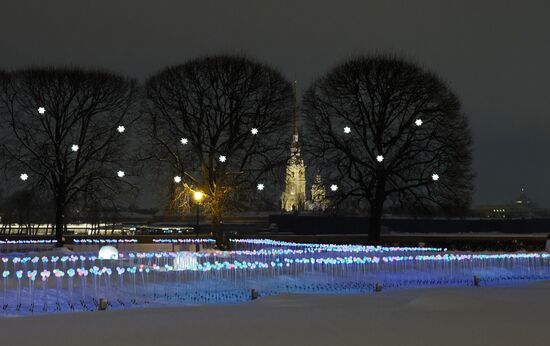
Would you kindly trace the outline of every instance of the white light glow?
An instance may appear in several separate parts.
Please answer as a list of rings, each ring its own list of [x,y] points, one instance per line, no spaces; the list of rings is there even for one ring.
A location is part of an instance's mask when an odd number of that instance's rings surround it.
[[[26,173],[22,173],[20,176],[20,178],[23,182],[24,181],[28,180],[28,175]]]
[[[120,169],[117,173],[117,175],[119,178],[123,178],[125,176],[125,172],[121,170]]]
[[[174,180],[175,183],[180,183],[182,179],[180,176],[175,176],[173,180]]]
[[[73,152],[77,152],[79,150],[79,146],[75,144],[74,143],[71,147],[71,149]]]
[[[261,191],[264,190],[264,185],[263,183],[259,183],[258,185],[257,183],[257,190]]]
[[[45,114],[46,110],[44,107],[39,107],[38,109],[38,113],[42,115]]]
[[[438,181],[439,179],[439,175],[437,174],[433,174],[432,176],[432,180],[434,181]]]
[[[421,126],[423,123],[424,122],[420,119],[416,119],[415,121],[415,125],[417,126]]]
[[[351,128],[347,126],[345,127],[344,128],[344,133],[348,134],[351,133]]]
[[[117,131],[120,133],[126,132],[125,131],[125,127],[121,125],[117,127]]]
[[[188,144],[188,139],[186,138],[181,138],[180,142],[183,146],[184,145]]]
[[[338,190],[338,186],[336,184],[332,184],[330,187],[331,191],[335,192],[336,191]]]
[[[226,156],[222,155],[219,157],[219,161],[223,163],[224,161],[225,163],[227,159]]]
[[[384,158],[382,155],[378,155],[376,158],[376,159],[379,163],[383,162]]]
[[[251,131],[252,135],[254,135],[258,134],[258,129],[256,128],[252,128]]]
[[[98,259],[105,260],[110,260],[110,259],[114,260],[118,260],[118,251],[115,247],[108,245],[100,248],[98,255]]]

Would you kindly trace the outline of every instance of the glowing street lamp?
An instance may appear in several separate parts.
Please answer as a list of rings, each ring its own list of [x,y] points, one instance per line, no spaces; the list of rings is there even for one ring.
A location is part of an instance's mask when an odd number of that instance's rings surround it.
[[[196,237],[198,240],[199,236],[199,230],[200,210],[200,204],[203,199],[204,199],[205,195],[202,191],[198,190],[194,190],[196,191],[193,191],[193,200],[195,201],[197,209],[196,216]],[[199,245],[197,242],[196,250],[199,251]]]

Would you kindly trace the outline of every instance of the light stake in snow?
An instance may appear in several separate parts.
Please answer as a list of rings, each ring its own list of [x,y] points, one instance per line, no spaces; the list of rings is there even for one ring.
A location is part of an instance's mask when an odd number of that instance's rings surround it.
[[[179,176],[175,176],[173,179],[175,183],[180,183],[182,180],[183,179]]]
[[[20,178],[23,182],[24,181],[28,180],[28,175],[26,173],[22,173],[20,176]]]
[[[123,178],[125,176],[125,172],[120,170],[117,172],[117,176],[120,178]]]
[[[338,186],[336,184],[332,184],[330,188],[332,192],[333,191],[334,192],[338,190]]]
[[[264,185],[263,183],[259,183],[258,185],[257,183],[257,189],[258,191],[262,191],[264,189]]]
[[[79,150],[79,146],[75,144],[74,143],[71,147],[71,149],[73,152],[77,152]]]
[[[376,158],[376,159],[379,163],[383,162],[384,158],[382,155],[378,155]]]
[[[351,133],[351,128],[347,126],[345,127],[344,128],[344,133],[347,134]]]
[[[180,142],[183,146],[184,145],[188,144],[188,139],[186,138],[181,138]]]
[[[256,128],[252,128],[251,131],[252,135],[254,135],[258,134],[258,129]]]
[[[42,115],[45,114],[46,110],[44,107],[39,107],[38,109],[38,113]]]
[[[124,133],[125,129],[125,127],[121,125],[117,127],[117,131],[120,133]]]

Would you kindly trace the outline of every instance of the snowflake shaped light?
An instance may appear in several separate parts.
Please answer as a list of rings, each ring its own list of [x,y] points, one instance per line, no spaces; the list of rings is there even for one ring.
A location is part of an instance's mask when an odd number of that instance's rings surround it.
[[[438,181],[440,177],[439,176],[438,174],[433,174],[432,176],[432,180],[434,181]]]
[[[182,180],[183,179],[179,176],[175,176],[173,179],[175,183],[180,183]]]
[[[415,121],[415,125],[417,126],[421,126],[423,123],[422,119],[416,119]]]
[[[336,184],[332,184],[330,187],[331,191],[335,192],[336,191],[338,190],[338,186]]]
[[[117,127],[117,131],[120,133],[124,133],[125,131],[125,127],[121,125]]]
[[[351,128],[347,126],[345,127],[344,128],[344,133],[347,134],[351,133]]]
[[[121,170],[120,169],[117,173],[117,175],[119,178],[123,178],[125,176],[125,172]]]
[[[383,162],[384,158],[383,155],[378,155],[376,158],[376,159],[379,163]]]
[[[257,135],[258,133],[258,129],[256,128],[252,128],[251,131],[252,135]]]
[[[28,174],[24,173],[23,172],[20,176],[20,178],[23,182],[24,181],[28,180]]]
[[[222,155],[219,157],[219,161],[223,163],[226,162],[227,159],[226,156]]]
[[[180,142],[183,146],[184,145],[188,144],[188,139],[186,138],[181,138]]]
[[[79,146],[75,144],[74,143],[71,147],[71,149],[73,152],[77,152],[79,150]]]
[[[264,190],[264,185],[263,183],[259,183],[258,185],[257,183],[257,190],[260,191]]]
[[[46,109],[43,107],[39,107],[37,110],[39,114],[43,115],[44,113],[45,115]]]

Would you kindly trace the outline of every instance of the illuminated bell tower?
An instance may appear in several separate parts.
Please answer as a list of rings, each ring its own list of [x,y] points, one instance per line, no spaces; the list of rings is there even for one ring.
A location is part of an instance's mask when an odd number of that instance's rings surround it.
[[[296,91],[296,81],[294,85],[295,98],[296,102],[294,112],[294,118],[293,135],[291,145],[291,155],[286,168],[285,189],[281,197],[281,208],[285,211],[299,211],[305,209],[306,197],[306,192],[305,165],[300,153],[300,148],[298,122],[298,111]]]

